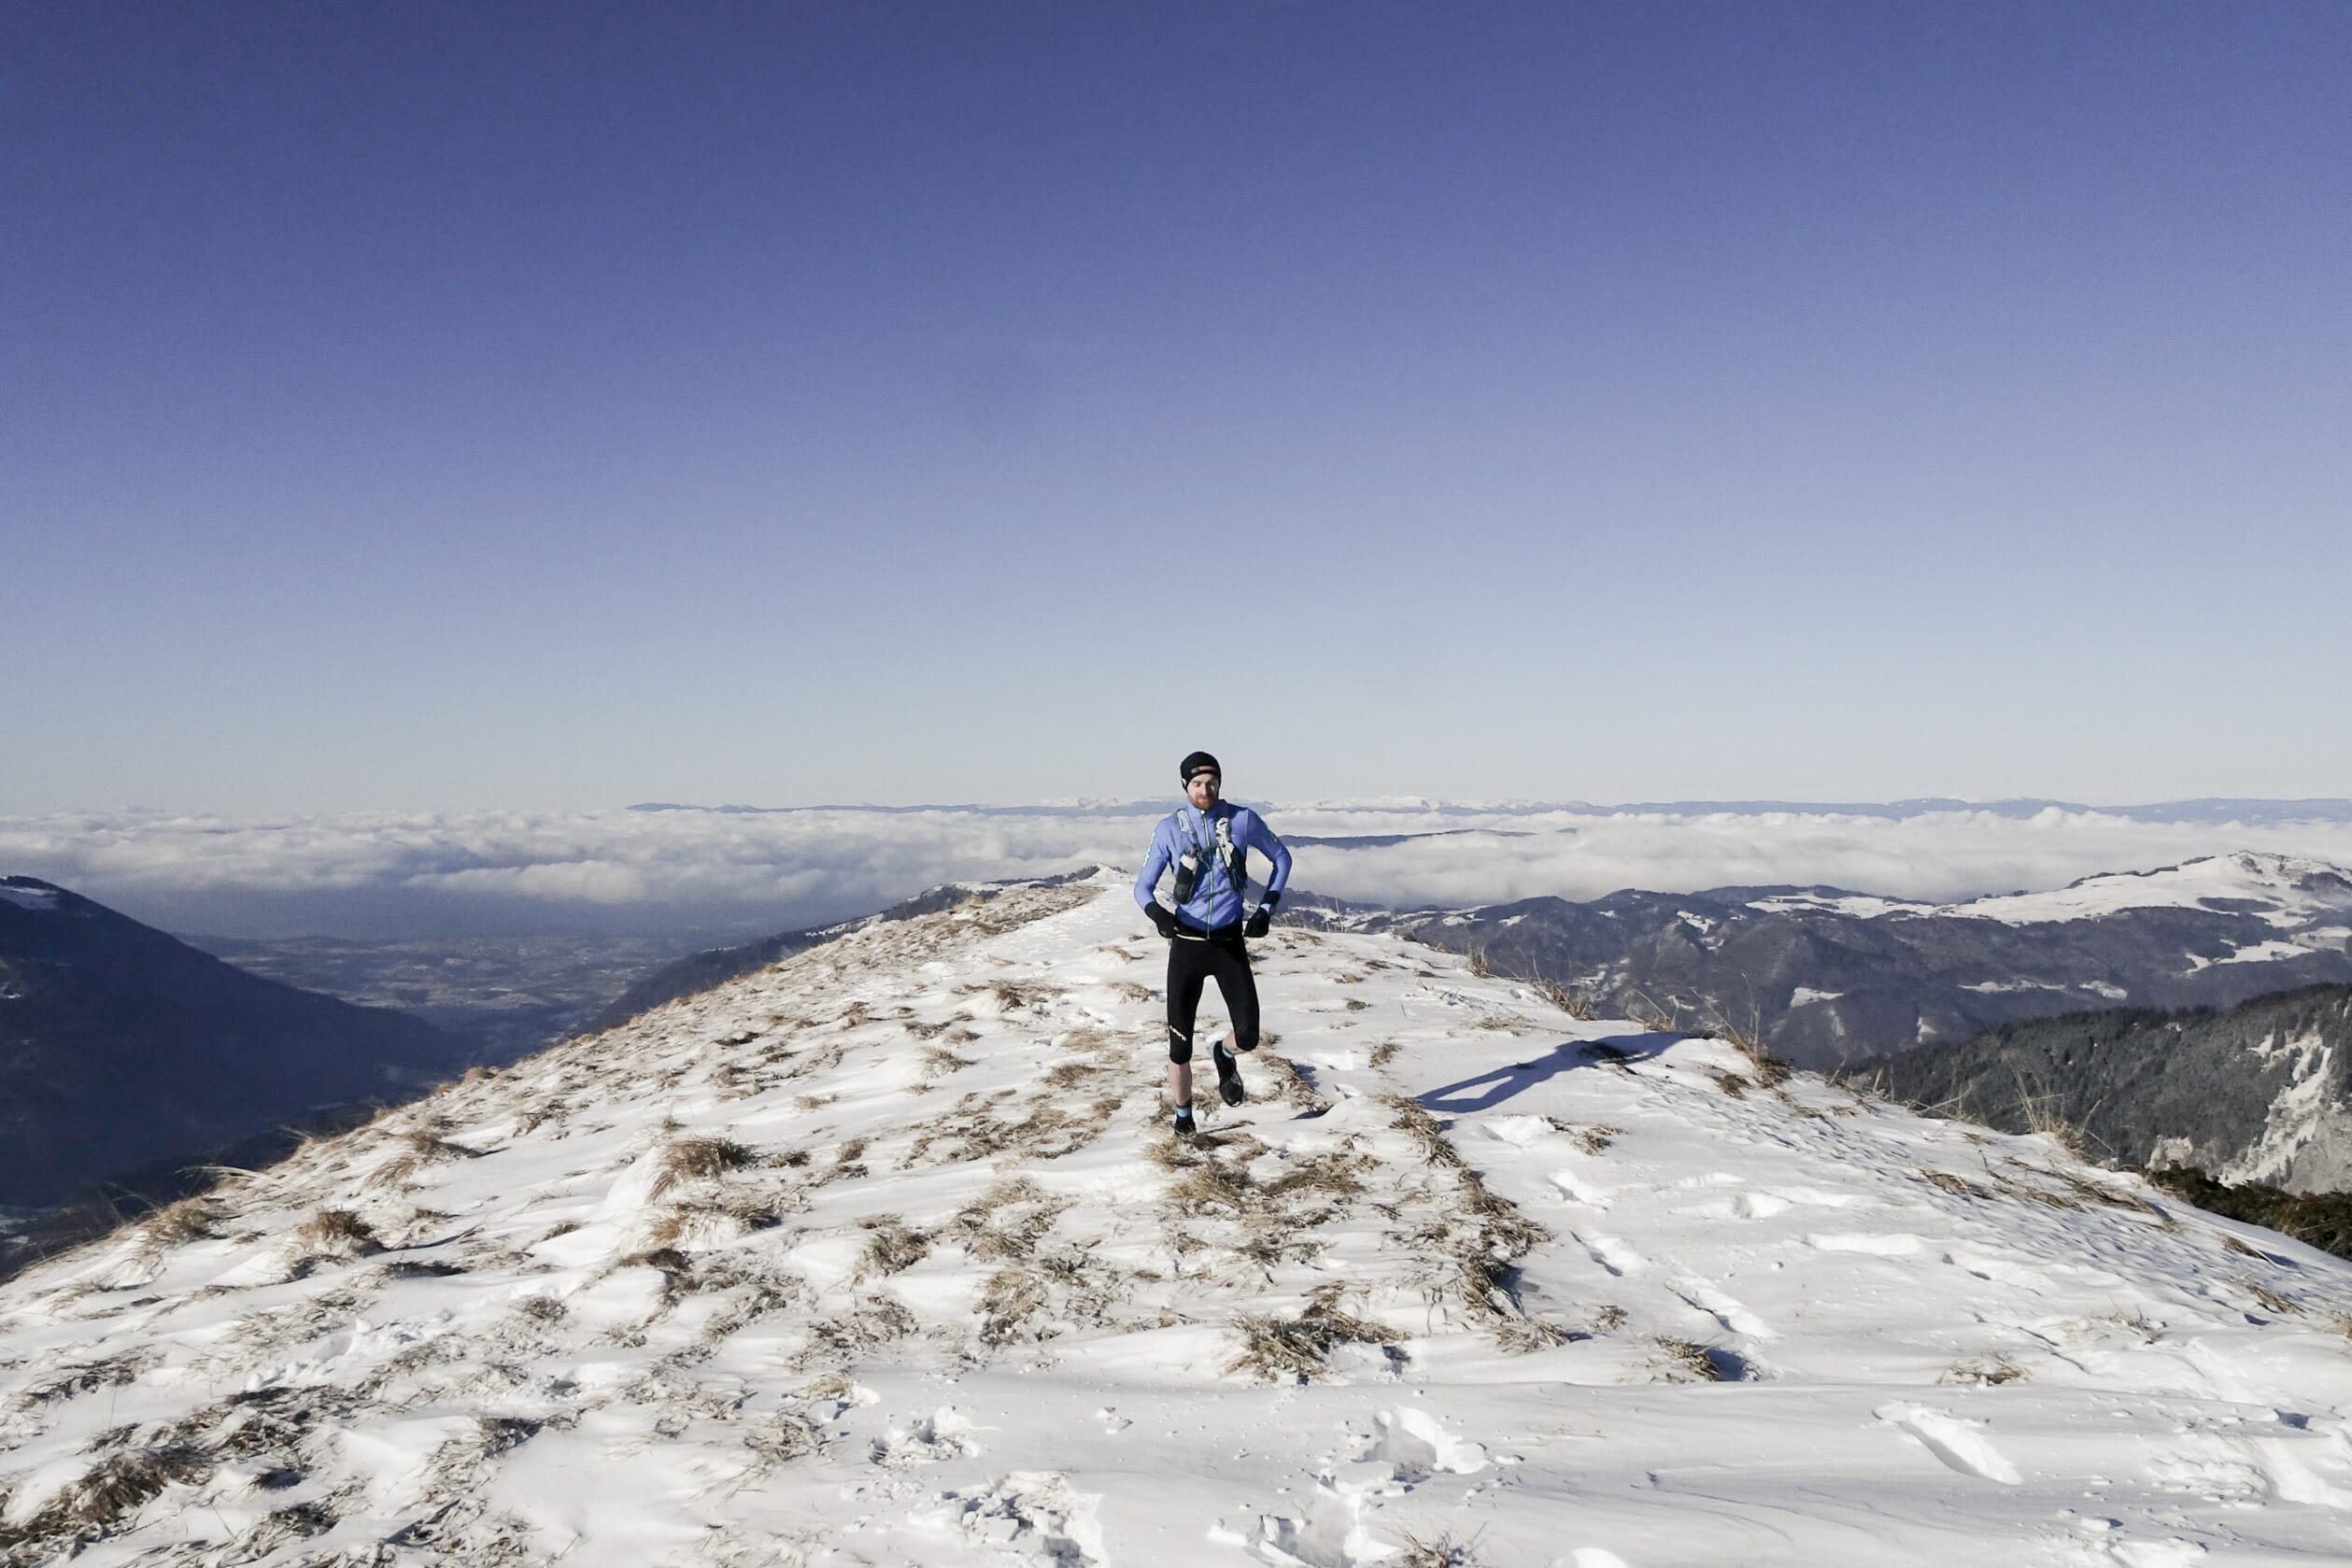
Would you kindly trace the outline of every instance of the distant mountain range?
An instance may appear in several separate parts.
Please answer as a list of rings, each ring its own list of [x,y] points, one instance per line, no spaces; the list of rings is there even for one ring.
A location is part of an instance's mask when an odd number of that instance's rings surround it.
[[[1302,894],[1283,905],[1284,918],[1325,928],[1397,932],[1444,949],[1478,953],[1495,972],[1552,981],[1580,994],[1602,1014],[1661,1015],[1696,1029],[1726,1024],[1760,1035],[1775,1052],[1801,1067],[1825,1067],[1972,1037],[2003,1024],[2106,1006],[2227,1007],[2259,995],[2318,982],[2352,982],[2352,875],[2320,862],[2269,854],[2206,857],[2152,872],[2095,875],[2055,892],[1997,896],[1941,906],[1821,888],[1726,888],[1685,895],[1626,891],[1585,903],[1548,897],[1461,910],[1381,911]]]
[[[64,888],[25,876],[0,879],[0,1207],[35,1208],[57,1203],[91,1184],[179,1155],[191,1157],[345,1101],[406,1098],[467,1064],[464,1043],[401,1012],[357,1006],[255,977]]]
[[[1841,1074],[1848,1081],[1874,1085],[1899,1100],[2016,1132],[2058,1124],[2073,1130],[2095,1155],[2127,1166],[2190,1165],[2230,1184],[2254,1183],[2303,1193],[2352,1190],[2352,985],[2315,986],[2252,1000],[2224,1010],[2111,1010],[2004,1025],[1978,1038],[1856,1063]]]

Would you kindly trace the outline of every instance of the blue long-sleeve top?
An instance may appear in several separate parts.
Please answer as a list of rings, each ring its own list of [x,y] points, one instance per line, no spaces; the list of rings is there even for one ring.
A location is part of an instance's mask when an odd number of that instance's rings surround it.
[[[1255,851],[1272,863],[1265,883],[1267,897],[1278,895],[1285,885],[1292,868],[1292,855],[1254,812],[1220,800],[1205,813],[1187,803],[1156,826],[1146,862],[1137,879],[1134,891],[1139,907],[1148,910],[1156,900],[1158,882],[1187,846],[1199,847],[1202,862],[1191,899],[1175,909],[1181,924],[1198,930],[1211,930],[1239,922],[1244,913],[1244,887],[1236,885],[1233,876],[1217,849],[1217,824],[1225,821],[1231,842],[1245,851]]]

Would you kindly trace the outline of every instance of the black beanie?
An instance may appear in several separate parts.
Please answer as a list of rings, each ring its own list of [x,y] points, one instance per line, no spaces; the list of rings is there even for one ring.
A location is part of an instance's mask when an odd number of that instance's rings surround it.
[[[1184,757],[1180,767],[1180,783],[1188,786],[1193,777],[1197,773],[1205,770],[1217,774],[1221,782],[1222,774],[1221,766],[1213,756],[1204,751],[1195,751]]]

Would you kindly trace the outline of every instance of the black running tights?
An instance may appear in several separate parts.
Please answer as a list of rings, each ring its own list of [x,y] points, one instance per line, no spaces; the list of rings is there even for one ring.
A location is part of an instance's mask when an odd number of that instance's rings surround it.
[[[1170,1062],[1189,1063],[1197,1009],[1206,980],[1215,979],[1234,1029],[1238,1050],[1254,1050],[1259,1033],[1259,1005],[1246,947],[1239,936],[1226,940],[1171,939],[1166,990]]]

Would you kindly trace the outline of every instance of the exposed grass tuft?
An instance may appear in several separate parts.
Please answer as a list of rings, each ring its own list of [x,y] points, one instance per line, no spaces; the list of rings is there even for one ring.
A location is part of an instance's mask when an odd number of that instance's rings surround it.
[[[1636,990],[1632,993],[1635,1001],[1630,1013],[1636,1023],[1649,1032],[1680,1035],[1686,1032],[1681,1025],[1681,1005],[1670,997],[1663,1005],[1643,992]]]
[[[2279,1315],[2301,1315],[2304,1310],[2302,1306],[2256,1281],[2248,1278],[2239,1278],[2235,1283],[2254,1297],[2267,1310]]]
[[[70,1363],[32,1384],[21,1396],[29,1405],[39,1406],[59,1403],[96,1390],[124,1387],[134,1382],[154,1363],[152,1356],[137,1351],[126,1351],[92,1362]]]
[[[830,1361],[837,1362],[856,1359],[885,1344],[909,1336],[918,1329],[917,1321],[904,1304],[887,1295],[871,1295],[859,1300],[854,1312],[840,1318],[817,1321],[809,1326],[809,1342],[791,1363],[801,1370]]]
[[[1326,1370],[1328,1354],[1339,1346],[1351,1343],[1378,1344],[1393,1342],[1398,1335],[1381,1325],[1339,1311],[1331,1293],[1318,1293],[1296,1318],[1251,1315],[1238,1320],[1235,1325],[1242,1343],[1240,1353],[1225,1368],[1227,1373],[1242,1372],[1269,1382],[1292,1381],[1306,1382]]]
[[[650,1195],[658,1199],[675,1186],[687,1181],[715,1179],[755,1163],[756,1153],[744,1145],[721,1137],[691,1137],[675,1140],[665,1147],[658,1162]]]
[[[1424,1160],[1430,1165],[1456,1168],[1463,1166],[1463,1159],[1445,1136],[1441,1125],[1418,1100],[1401,1093],[1381,1095],[1380,1102],[1395,1112],[1390,1124],[1395,1130],[1406,1133],[1418,1145]]]
[[[1552,1129],[1575,1139],[1584,1153],[1597,1155],[1608,1149],[1616,1137],[1622,1135],[1622,1128],[1601,1124],[1580,1126],[1556,1117],[1547,1116],[1546,1120]]]
[[[214,1465],[208,1457],[191,1445],[171,1444],[121,1449],[106,1455],[83,1475],[69,1483],[31,1518],[15,1526],[0,1525],[0,1550],[45,1543],[62,1544],[69,1538],[109,1530],[174,1484],[196,1485],[209,1478]]]
[[[1966,1179],[1950,1172],[1936,1170],[1923,1170],[1918,1173],[1923,1180],[1947,1192],[1970,1199],[1982,1200],[1990,1196],[1986,1190]]]
[[[371,1226],[347,1209],[323,1209],[317,1211],[289,1234],[298,1256],[305,1258],[346,1258],[373,1255],[385,1250]]]
[[[975,1303],[982,1319],[979,1337],[985,1345],[1001,1346],[1022,1337],[1021,1329],[1044,1308],[1049,1298],[1045,1283],[1037,1274],[1021,1268],[1005,1268],[989,1276]]]
[[[859,1222],[870,1234],[857,1273],[859,1278],[897,1274],[914,1265],[928,1253],[932,1239],[929,1234],[905,1226],[898,1215],[886,1214],[869,1217]]]
[[[1667,1381],[1723,1381],[1724,1370],[1705,1347],[1686,1339],[1661,1336],[1652,1341],[1664,1357]]]
[[[190,1242],[213,1236],[223,1216],[219,1203],[208,1194],[183,1198],[156,1209],[138,1222],[139,1243],[142,1251],[158,1251]]]
[[[956,1072],[974,1065],[972,1059],[962,1057],[942,1046],[933,1045],[925,1047],[921,1054],[921,1072],[924,1079],[928,1080]]]
[[[1400,1530],[1401,1550],[1394,1560],[1398,1568],[1472,1568],[1476,1561],[1471,1545],[1455,1541],[1450,1533],[1441,1532],[1434,1537],[1424,1538],[1409,1531]]]
[[[1973,1361],[1957,1363],[1947,1371],[1939,1380],[1943,1383],[1962,1386],[1995,1387],[2024,1380],[2026,1373],[2005,1355],[1995,1353]]]

